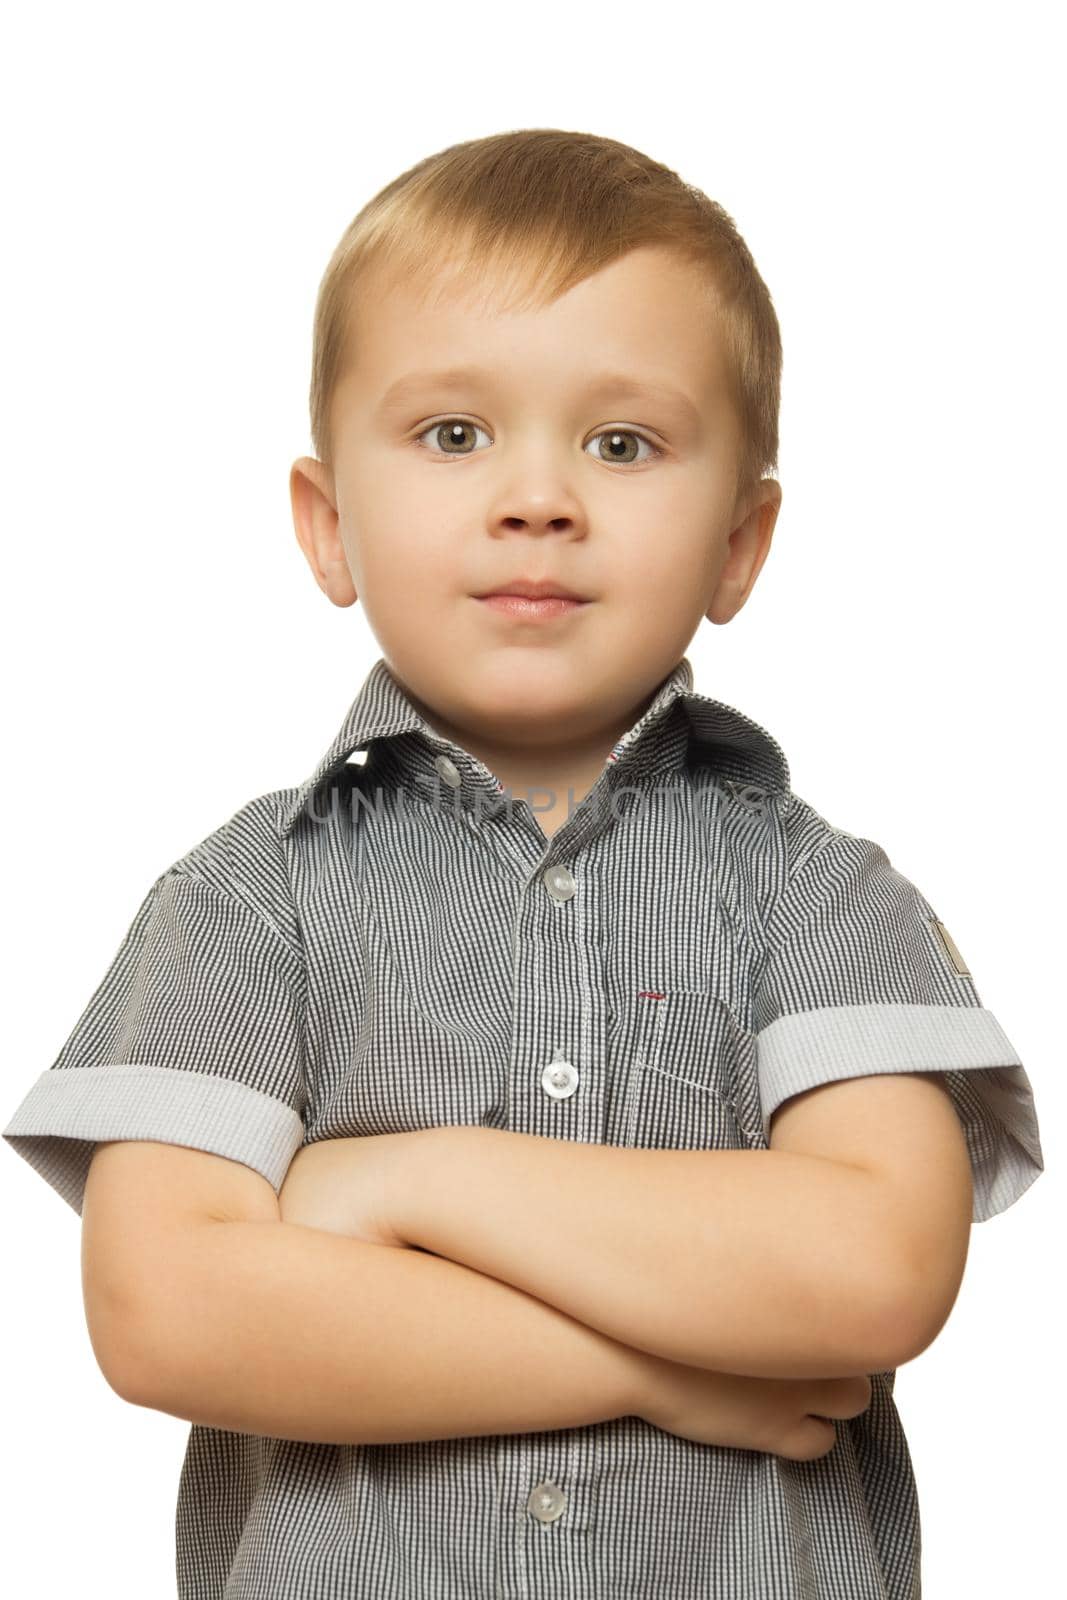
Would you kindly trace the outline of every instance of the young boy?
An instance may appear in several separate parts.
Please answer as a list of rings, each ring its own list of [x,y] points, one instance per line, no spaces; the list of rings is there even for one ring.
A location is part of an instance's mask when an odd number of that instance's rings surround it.
[[[361,602],[383,652],[307,781],[254,799],[157,878],[58,1060],[31,1087],[3,1136],[82,1216],[86,1315],[95,1355],[117,1394],[192,1422],[177,1504],[177,1579],[182,1600],[521,1597],[910,1600],[919,1593],[920,1523],[908,1451],[893,1400],[894,1371],[935,1339],[959,1291],[971,1225],[1011,1206],[1043,1168],[1031,1084],[941,920],[877,844],[834,826],[792,791],[784,752],[743,713],[694,691],[685,650],[702,618],[727,624],[746,601],[766,558],[781,497],[775,466],[781,344],[770,296],[729,216],[670,170],[608,138],[536,128],[449,147],[393,181],[352,222],[328,266],[317,301],[311,407],[315,455],[292,466],[295,532],[317,583],[336,606]]]

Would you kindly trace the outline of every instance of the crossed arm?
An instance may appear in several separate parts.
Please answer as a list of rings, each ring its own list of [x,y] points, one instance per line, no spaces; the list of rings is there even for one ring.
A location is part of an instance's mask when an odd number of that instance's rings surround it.
[[[235,1207],[191,1220],[168,1204],[139,1218],[165,1271],[145,1270],[116,1297],[106,1274],[94,1293],[92,1322],[110,1381],[126,1398],[207,1426],[324,1442],[377,1443],[571,1427],[654,1410],[665,1361],[743,1378],[839,1378],[893,1368],[930,1344],[958,1286],[970,1223],[970,1170],[960,1124],[937,1079],[903,1073],[824,1085],[787,1101],[771,1123],[771,1150],[665,1151],[596,1146],[469,1126],[311,1143],[292,1162],[280,1195],[254,1173],[255,1209],[246,1184]],[[122,1190],[104,1187],[99,1220],[89,1172],[87,1226],[108,1229],[107,1195],[125,1229]],[[888,1153],[884,1165],[853,1163],[857,1130]],[[794,1148],[812,1140],[825,1156]],[[383,1210],[380,1171],[390,1178]],[[428,1253],[378,1246],[407,1243]]]
[[[437,1127],[394,1140],[389,1170],[389,1224],[399,1239],[509,1284],[630,1348],[707,1369],[761,1377],[828,1377],[890,1369],[912,1358],[932,1341],[951,1308],[961,1280],[971,1222],[970,1168],[961,1128],[938,1074],[895,1074],[838,1081],[797,1096],[776,1115],[770,1150],[649,1150],[585,1144],[475,1126]],[[888,1155],[884,1163],[848,1159],[851,1131],[874,1129]],[[813,1139],[835,1155],[803,1154],[796,1146]],[[384,1141],[342,1140],[358,1166],[362,1145]]]

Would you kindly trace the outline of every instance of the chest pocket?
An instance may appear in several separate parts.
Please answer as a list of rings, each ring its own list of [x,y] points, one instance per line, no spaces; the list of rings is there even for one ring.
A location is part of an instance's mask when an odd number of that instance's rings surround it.
[[[744,1148],[748,1143],[738,1118],[737,1102],[742,1043],[729,1006],[710,990],[670,989],[636,995],[630,1002],[630,1024],[625,1031],[622,1092],[620,1096],[616,1143],[627,1147],[692,1149],[709,1148]]]

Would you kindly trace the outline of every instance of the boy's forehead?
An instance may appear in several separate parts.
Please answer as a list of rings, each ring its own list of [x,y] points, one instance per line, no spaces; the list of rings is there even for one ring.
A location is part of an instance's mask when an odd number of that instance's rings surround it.
[[[587,299],[609,288],[615,298],[631,297],[645,303],[650,288],[669,284],[677,295],[689,295],[695,304],[717,305],[720,297],[712,273],[667,245],[644,245],[624,251],[555,292],[547,268],[534,256],[486,257],[454,246],[441,248],[426,265],[405,271],[383,259],[366,268],[361,290],[368,303],[383,302],[396,295],[407,312],[460,310],[492,316],[549,313],[559,302],[570,298]]]
[[[647,399],[671,406],[693,424],[725,390],[724,349],[716,300],[694,268],[657,252],[634,252],[589,275],[556,299],[543,304],[522,293],[515,276],[483,274],[472,284],[454,269],[435,282],[402,280],[377,272],[364,281],[348,315],[345,358],[337,389],[386,412],[429,389],[520,380],[525,374],[558,377],[594,398]]]

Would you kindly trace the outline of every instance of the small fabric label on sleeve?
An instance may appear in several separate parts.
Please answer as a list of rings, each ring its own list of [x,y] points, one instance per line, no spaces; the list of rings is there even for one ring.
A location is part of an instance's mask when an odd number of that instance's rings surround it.
[[[931,920],[931,925],[940,940],[946,954],[957,974],[963,976],[971,976],[960,952],[944,924],[935,918]]]

